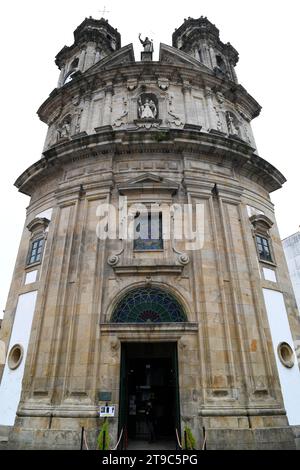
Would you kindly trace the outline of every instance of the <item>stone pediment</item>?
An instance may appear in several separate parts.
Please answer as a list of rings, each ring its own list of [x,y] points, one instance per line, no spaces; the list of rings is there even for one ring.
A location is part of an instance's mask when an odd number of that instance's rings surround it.
[[[169,46],[165,44],[161,43],[160,46],[159,62],[169,63],[173,65],[183,65],[187,66],[187,65],[191,67],[196,68],[200,71],[213,75],[213,73],[210,69],[188,54],[176,48]]]
[[[131,191],[143,191],[147,190],[151,191],[167,191],[173,194],[178,190],[179,186],[176,182],[167,179],[152,173],[145,173],[137,177],[130,179],[123,183],[117,186],[120,193],[125,193]]]
[[[104,58],[98,62],[88,69],[87,74],[96,73],[104,68],[123,65],[124,64],[131,64],[135,63],[135,60],[133,46],[132,44],[128,44],[110,55]]]
[[[256,214],[252,216],[249,219],[255,230],[260,231],[263,233],[267,233],[272,227],[274,223],[274,222],[265,215],[263,214]]]
[[[27,226],[27,229],[32,233],[30,234],[34,234],[38,232],[44,232],[47,228],[50,222],[50,220],[44,217],[44,218],[35,217]]]

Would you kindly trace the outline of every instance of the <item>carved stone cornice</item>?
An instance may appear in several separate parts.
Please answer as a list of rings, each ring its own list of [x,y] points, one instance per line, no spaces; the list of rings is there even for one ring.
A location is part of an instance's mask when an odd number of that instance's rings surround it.
[[[104,91],[105,95],[110,95],[108,94],[113,95],[114,93],[114,88],[112,84],[108,84],[104,87]]]
[[[215,135],[191,129],[168,129],[168,138],[161,140],[156,138],[156,133],[161,130],[133,130],[129,133],[125,130],[112,130],[112,126],[106,126],[97,129],[98,133],[77,138],[57,145],[44,152],[44,157],[26,170],[17,180],[15,184],[20,191],[30,195],[35,189],[42,175],[46,176],[52,172],[60,170],[65,162],[93,158],[101,158],[105,155],[153,154],[192,155],[201,159],[201,155],[210,155],[227,160],[235,171],[250,179],[254,179],[257,183],[262,185],[267,191],[271,192],[281,187],[286,180],[282,174],[272,165],[255,154],[253,149],[245,142],[220,135]]]

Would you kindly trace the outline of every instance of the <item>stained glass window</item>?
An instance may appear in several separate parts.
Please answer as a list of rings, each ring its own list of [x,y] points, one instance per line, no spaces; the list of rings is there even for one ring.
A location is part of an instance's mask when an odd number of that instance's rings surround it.
[[[186,316],[179,302],[170,294],[158,288],[140,288],[130,292],[120,301],[115,310],[112,317],[112,322],[121,323],[140,323],[149,322],[153,323],[170,322],[186,322],[187,320]]]

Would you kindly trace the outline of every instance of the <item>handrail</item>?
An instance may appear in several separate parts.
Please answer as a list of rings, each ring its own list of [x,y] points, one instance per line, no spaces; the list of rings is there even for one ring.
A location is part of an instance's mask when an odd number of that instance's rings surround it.
[[[203,438],[204,438],[201,450],[206,450],[207,435],[206,432],[205,427],[203,427]],[[178,447],[182,450],[183,448],[183,447],[180,442],[177,428],[175,428],[176,435]]]
[[[86,432],[84,427],[82,427],[82,435],[84,444],[86,448],[86,450],[90,450],[88,446]],[[120,443],[121,439],[123,435],[123,429],[122,427],[119,438],[115,447],[110,450],[114,450],[113,451],[117,449]]]
[[[180,442],[177,428],[175,428],[176,435],[177,441],[177,443],[180,449],[182,449],[182,446]]]
[[[206,450],[206,445],[207,437],[205,428],[203,425],[203,436],[204,438],[202,448],[201,450]]]
[[[87,442],[86,432],[84,428],[84,442],[87,450],[89,450],[89,448]]]
[[[123,427],[122,430],[121,430],[119,438],[115,447],[110,450],[116,450],[118,447],[120,443],[123,433]]]
[[[82,427],[82,440],[86,448],[86,450],[90,450],[89,449],[87,442],[86,432],[84,427]],[[81,450],[83,450],[83,448],[82,448],[83,446],[81,446]]]

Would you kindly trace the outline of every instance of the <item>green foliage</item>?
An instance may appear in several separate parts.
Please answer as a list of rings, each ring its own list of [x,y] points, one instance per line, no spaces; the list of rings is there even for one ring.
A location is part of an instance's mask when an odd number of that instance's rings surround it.
[[[157,142],[165,141],[170,139],[170,135],[168,131],[155,131],[157,132],[153,133],[152,138],[154,140]]]
[[[97,439],[97,446],[99,450],[109,450],[110,439],[109,432],[109,424],[106,418],[102,425]]]
[[[184,430],[183,445],[183,449],[188,450],[193,450],[195,449],[196,441],[191,430],[188,426],[185,426]]]

